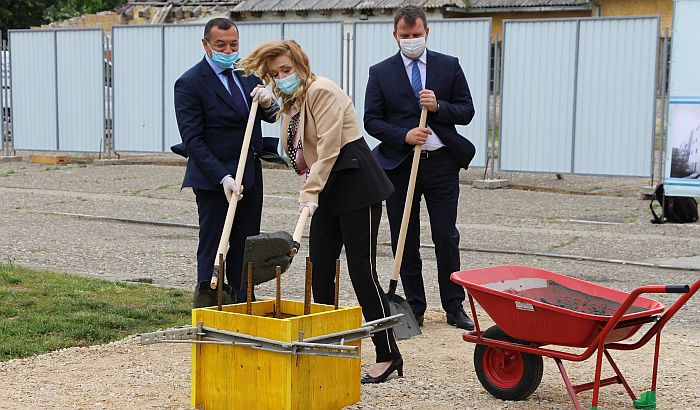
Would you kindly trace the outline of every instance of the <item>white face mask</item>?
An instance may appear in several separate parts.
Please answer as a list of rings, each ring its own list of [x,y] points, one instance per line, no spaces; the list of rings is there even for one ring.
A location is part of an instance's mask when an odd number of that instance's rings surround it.
[[[403,54],[407,57],[413,59],[420,57],[423,53],[426,47],[426,37],[417,37],[419,38],[403,39],[399,39],[400,48]]]

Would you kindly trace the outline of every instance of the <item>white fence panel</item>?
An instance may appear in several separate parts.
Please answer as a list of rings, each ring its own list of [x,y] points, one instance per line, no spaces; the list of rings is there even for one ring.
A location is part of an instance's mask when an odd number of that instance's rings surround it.
[[[457,132],[475,145],[476,153],[471,165],[477,167],[486,166],[487,153],[489,106],[489,70],[491,35],[491,19],[482,20],[461,20],[433,21],[429,22],[430,31],[428,39],[428,47],[432,50],[457,57],[463,70],[469,86],[476,114],[468,126],[457,126]]]
[[[164,135],[164,149],[168,152],[171,145],[181,142],[174,106],[174,83],[180,76],[204,57],[204,48],[202,44],[204,25],[168,25],[163,28],[163,32],[165,48],[163,73],[164,107],[164,121],[163,125]]]
[[[500,135],[500,169],[512,171],[571,172],[572,150],[573,108],[575,93],[576,40],[578,24],[576,20],[559,21],[506,21],[504,25],[502,103]]]
[[[655,17],[581,20],[580,24],[575,134],[574,139],[574,173],[634,176],[651,176],[651,160],[655,127],[655,85],[659,31],[659,19]]]
[[[632,176],[649,176],[651,172],[655,107],[655,86],[658,40],[658,17],[628,17],[622,18],[506,21],[504,25],[504,54],[500,169],[509,171],[544,172]]]
[[[10,40],[10,50],[13,132],[14,148],[20,150],[58,150],[58,143],[56,80],[55,61],[56,61],[55,32],[34,30],[30,31],[19,30],[15,31],[10,30],[9,34]],[[39,51],[44,64],[38,64],[36,58]]]
[[[164,150],[163,135],[163,26],[115,26],[113,30],[113,80],[114,94],[113,129],[115,150],[120,151],[160,152]]]
[[[364,106],[366,87],[368,79],[369,67],[380,62],[398,52],[398,47],[392,34],[393,30],[393,22],[368,22],[354,24],[354,48],[352,52],[354,53],[353,98],[354,104],[359,118],[360,124],[363,124]],[[368,135],[362,126],[362,128],[368,144],[373,149],[380,141]]]
[[[299,43],[309,57],[313,73],[329,78],[342,88],[342,80],[343,58],[342,52],[343,44],[343,27],[342,22],[305,22],[303,23],[284,23],[283,28],[283,34],[285,39],[292,39]]]
[[[103,41],[103,33],[101,29],[89,29],[87,30],[56,30],[56,43],[57,57],[56,64],[58,83],[58,130],[59,140],[58,149],[64,151],[81,151],[100,152],[104,135],[105,89]]]

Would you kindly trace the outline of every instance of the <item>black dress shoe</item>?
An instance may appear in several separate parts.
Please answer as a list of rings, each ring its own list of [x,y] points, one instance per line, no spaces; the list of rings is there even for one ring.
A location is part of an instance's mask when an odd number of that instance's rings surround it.
[[[361,382],[363,384],[373,384],[382,383],[396,370],[399,377],[403,377],[403,360],[401,356],[392,361],[389,367],[385,372],[380,375],[376,377],[371,376],[368,374],[362,377]]]
[[[419,327],[423,327],[424,319],[424,315],[415,315],[416,321]]]
[[[446,315],[447,323],[450,325],[455,326],[462,329],[469,330],[474,330],[474,324],[472,320],[467,316],[463,308],[460,307],[457,311],[450,313],[449,311]]]

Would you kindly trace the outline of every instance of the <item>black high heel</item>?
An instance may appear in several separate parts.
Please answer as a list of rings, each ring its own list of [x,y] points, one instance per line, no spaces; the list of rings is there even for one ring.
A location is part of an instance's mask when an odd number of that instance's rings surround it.
[[[361,382],[363,384],[374,384],[383,383],[396,370],[399,377],[403,377],[403,360],[401,356],[392,361],[391,365],[389,367],[385,372],[380,375],[376,377],[371,376],[368,374],[362,377]]]

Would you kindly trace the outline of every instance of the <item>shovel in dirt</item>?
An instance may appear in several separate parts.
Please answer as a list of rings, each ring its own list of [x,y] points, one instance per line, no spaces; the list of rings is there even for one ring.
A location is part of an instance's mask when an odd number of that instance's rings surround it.
[[[246,238],[243,261],[244,267],[252,264],[254,274],[252,279],[253,281],[253,286],[276,278],[276,267],[279,266],[282,274],[288,269],[294,257],[300,248],[300,244],[302,236],[309,214],[309,210],[306,206],[300,214],[293,236],[287,232],[281,231],[257,235]],[[241,289],[247,289],[247,277],[242,277]]]
[[[397,339],[402,340],[409,339],[414,336],[420,335],[421,331],[413,312],[408,302],[402,297],[396,294],[406,237],[411,211],[416,180],[417,173],[420,159],[421,145],[415,145],[414,150],[410,175],[400,230],[389,287],[386,294],[389,302],[391,314],[403,314],[399,325],[394,328],[395,335]],[[425,127],[427,118],[427,109],[423,106],[421,114],[419,127]]]

